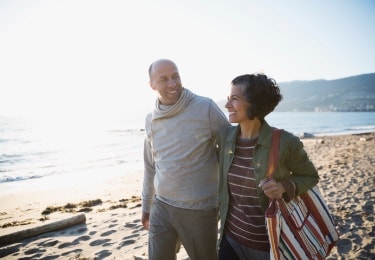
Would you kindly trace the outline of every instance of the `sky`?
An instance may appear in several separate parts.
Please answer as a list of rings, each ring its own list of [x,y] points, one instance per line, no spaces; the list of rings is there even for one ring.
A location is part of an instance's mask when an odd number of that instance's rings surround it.
[[[108,0],[50,0],[42,1],[0,0],[0,115],[57,118],[71,117],[82,118],[125,118],[129,116],[136,116],[151,110],[157,95],[148,85],[148,67],[155,60],[161,58],[172,59],[178,65],[183,85],[199,95],[207,96],[217,101],[227,98],[230,90],[230,81],[236,76],[247,73],[264,73],[279,82],[298,80],[334,79],[375,72],[375,0],[286,0],[282,1],[258,0],[183,0],[177,1],[155,0],[120,1]]]

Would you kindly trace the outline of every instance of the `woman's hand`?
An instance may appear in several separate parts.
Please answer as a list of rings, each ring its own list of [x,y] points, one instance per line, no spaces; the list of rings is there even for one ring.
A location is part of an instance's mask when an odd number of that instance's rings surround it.
[[[284,187],[281,183],[277,182],[276,181],[272,179],[273,180],[266,181],[263,185],[261,181],[261,187],[265,194],[269,199],[282,199],[283,195],[284,192],[286,191]]]

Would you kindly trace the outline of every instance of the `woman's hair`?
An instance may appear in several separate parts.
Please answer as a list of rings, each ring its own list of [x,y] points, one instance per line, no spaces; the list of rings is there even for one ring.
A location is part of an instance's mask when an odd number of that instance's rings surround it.
[[[232,85],[243,86],[243,94],[246,99],[250,104],[248,111],[248,116],[250,120],[254,119],[256,117],[263,121],[265,116],[272,112],[282,99],[279,87],[274,79],[270,78],[263,74],[247,74],[238,76],[231,81]]]

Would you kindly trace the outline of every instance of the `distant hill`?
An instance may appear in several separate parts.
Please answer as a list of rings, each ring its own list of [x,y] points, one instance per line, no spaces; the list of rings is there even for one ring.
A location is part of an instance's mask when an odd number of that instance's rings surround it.
[[[294,81],[288,82],[280,82],[279,85],[284,99],[279,104],[274,111],[283,112],[333,111],[375,111],[375,73],[371,73],[333,80]],[[225,100],[218,102],[221,108],[225,104]]]

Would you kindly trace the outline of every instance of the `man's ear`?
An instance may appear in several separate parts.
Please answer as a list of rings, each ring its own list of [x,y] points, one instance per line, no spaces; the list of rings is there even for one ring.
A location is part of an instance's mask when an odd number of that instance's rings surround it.
[[[155,87],[154,89],[151,79],[149,82],[149,86],[154,90],[155,90]]]

